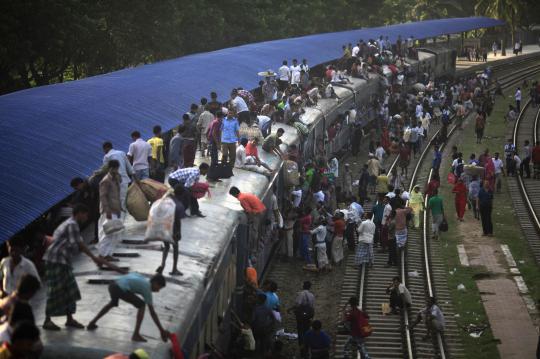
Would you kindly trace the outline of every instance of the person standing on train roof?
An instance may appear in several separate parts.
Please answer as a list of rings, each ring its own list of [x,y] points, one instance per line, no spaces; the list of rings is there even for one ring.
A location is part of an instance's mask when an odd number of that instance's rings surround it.
[[[97,321],[105,315],[114,307],[118,307],[120,299],[132,305],[137,309],[136,322],[131,341],[142,342],[148,341],[140,334],[140,330],[144,317],[145,305],[147,305],[151,316],[160,333],[161,339],[165,342],[169,339],[170,333],[164,329],[154,308],[153,303],[153,292],[158,292],[166,286],[166,282],[164,277],[157,272],[150,280],[138,273],[133,272],[122,276],[110,283],[108,289],[110,297],[110,301],[97,314],[88,324],[87,329],[90,331],[98,329]]]
[[[215,116],[217,115],[218,111],[221,111],[222,106],[221,102],[218,101],[218,96],[216,92],[211,92],[210,95],[210,100],[207,104],[206,108]]]
[[[184,128],[184,131],[182,135],[183,139],[182,149],[183,159],[183,167],[192,167],[194,164],[197,146],[198,131],[195,118],[195,113],[189,112],[183,115],[183,120],[182,124]]]
[[[138,180],[143,180],[149,178],[149,164],[151,160],[152,156],[152,148],[150,144],[142,139],[139,131],[134,131],[130,134],[133,141],[129,146],[127,156],[129,160],[132,165],[134,173],[134,178]]]
[[[221,128],[221,141],[222,158],[221,160],[222,164],[227,164],[231,167],[235,166],[234,165],[236,153],[236,144],[239,138],[239,125],[238,121],[234,116],[234,111],[229,111],[226,118],[222,121]]]
[[[198,183],[201,175],[205,176],[208,172],[210,166],[206,163],[202,162],[198,167],[192,167],[179,169],[173,172],[169,176],[168,181],[170,186],[174,188],[177,184],[182,184],[184,188],[188,191],[189,197],[189,204],[190,212],[191,216],[197,216],[202,218],[206,217],[200,211],[198,201],[193,192],[192,187],[197,183]]]
[[[198,117],[197,124],[198,133],[200,137],[200,142],[201,146],[200,150],[203,157],[209,156],[208,145],[208,141],[207,132],[209,127],[211,123],[214,119],[214,115],[209,111],[208,103]],[[207,100],[204,97],[201,101],[202,102]]]
[[[150,145],[152,149],[152,158],[150,164],[150,170],[152,179],[163,181],[163,173],[165,165],[164,150],[164,142],[162,138],[162,131],[161,126],[157,125],[153,127],[153,132],[154,136],[147,141]]]
[[[103,164],[105,169],[112,160],[117,161],[119,165],[118,170],[119,178],[121,179],[120,186],[120,203],[122,211],[126,212],[126,202],[127,192],[128,186],[131,180],[131,177],[134,173],[133,168],[127,157],[126,153],[122,151],[113,149],[112,142],[106,141],[103,145],[103,150],[105,154],[103,158]]]
[[[81,329],[85,327],[74,319],[73,315],[76,311],[76,302],[81,299],[81,295],[73,271],[71,259],[80,251],[91,258],[98,266],[106,266],[124,275],[125,271],[108,262],[104,259],[95,256],[92,252],[85,244],[80,232],[80,225],[87,221],[88,217],[88,209],[85,205],[79,204],[73,208],[72,216],[63,222],[53,233],[53,240],[43,256],[45,267],[45,277],[47,285],[47,295],[46,314],[42,329],[57,331],[61,329],[50,318],[54,316],[67,316],[66,326]]]
[[[183,167],[183,156],[182,152],[183,144],[183,137],[182,135],[185,129],[183,125],[179,125],[177,130],[174,136],[171,138],[169,146],[168,165],[171,171],[174,171],[178,169]]]
[[[177,276],[181,276],[184,274],[177,269],[179,253],[179,242],[181,239],[181,220],[186,217],[184,205],[182,201],[187,194],[184,185],[179,184],[174,187],[174,193],[170,196],[175,203],[175,213],[173,225],[173,241],[172,245],[173,249],[173,262],[172,271],[168,274]],[[162,274],[164,269],[170,248],[170,243],[166,241],[164,244],[161,265],[156,270],[156,272]]]
[[[215,166],[219,163],[218,156],[218,152],[221,146],[221,128],[223,120],[223,113],[220,109],[216,115],[215,119],[213,120],[209,126],[207,134],[209,148],[211,160],[211,166]]]
[[[239,90],[233,89],[231,92],[231,102],[234,107],[235,112],[236,112],[239,123],[243,123],[250,124],[250,113],[248,105],[246,102],[246,100],[239,95]]]
[[[282,65],[278,70],[278,82],[279,90],[283,92],[288,86],[290,79],[290,70],[288,66],[287,60],[283,60]]]
[[[99,256],[110,261],[119,261],[112,255],[120,240],[121,230],[110,233],[105,233],[105,225],[108,221],[122,219],[121,190],[121,183],[122,179],[119,173],[120,163],[116,160],[109,160],[108,165],[109,171],[101,181],[99,185],[100,215],[98,223],[99,228],[98,237],[99,237],[98,250]]]

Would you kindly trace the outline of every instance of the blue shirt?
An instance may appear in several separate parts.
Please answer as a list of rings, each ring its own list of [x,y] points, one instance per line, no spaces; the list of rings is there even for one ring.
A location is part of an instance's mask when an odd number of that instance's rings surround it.
[[[237,134],[239,130],[239,126],[238,122],[236,118],[226,118],[222,120],[221,131],[221,142],[224,143],[236,143],[238,140]]]
[[[129,292],[141,295],[147,305],[152,305],[152,292],[151,287],[150,280],[138,273],[130,273],[117,278],[115,281],[119,288],[126,292]]]
[[[469,197],[475,199],[477,198],[480,190],[480,185],[479,181],[475,180],[477,181],[472,181],[470,182],[468,190],[469,190]]]
[[[313,330],[308,330],[305,334],[303,339],[305,344],[308,348],[317,350],[326,349],[330,349],[331,340],[329,336],[322,330],[318,333]]]
[[[271,292],[264,292],[264,293],[266,296],[266,301],[264,305],[268,308],[272,310],[277,310],[280,304],[278,296],[275,293]]]

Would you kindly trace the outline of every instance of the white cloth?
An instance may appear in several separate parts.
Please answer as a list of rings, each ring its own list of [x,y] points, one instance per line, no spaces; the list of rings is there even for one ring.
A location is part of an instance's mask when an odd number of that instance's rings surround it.
[[[10,294],[15,291],[20,280],[24,275],[28,274],[33,276],[40,280],[40,277],[33,262],[21,255],[21,260],[19,264],[15,266],[12,272],[11,268],[12,258],[8,256],[2,259],[0,263],[0,274],[2,278],[2,288],[5,293]]]
[[[323,202],[324,202],[325,198],[325,196],[322,190],[319,191],[313,194],[314,200],[315,198],[316,203]]]
[[[367,219],[367,220],[361,222],[359,226],[358,225],[358,230],[359,236],[358,241],[361,242],[368,244],[373,243],[374,233],[375,235],[376,226],[372,220],[371,219]]]
[[[385,155],[387,154],[382,146],[378,146],[375,151],[375,155],[379,160],[382,164]]]
[[[117,232],[110,234],[105,234],[103,227],[104,224],[107,219],[106,214],[102,214],[99,219],[98,224],[98,232],[99,242],[97,246],[98,254],[103,257],[112,256],[121,239],[121,235],[124,231]],[[112,214],[112,219],[116,219],[121,218],[115,214]]]
[[[343,244],[344,240],[343,236],[334,236],[331,247],[333,260],[335,264],[339,263],[343,260],[344,256],[344,251]]]
[[[358,46],[354,46],[352,50],[352,55],[353,57],[357,57],[359,53],[360,49]]]
[[[522,99],[521,91],[518,89],[515,94],[515,100],[517,101],[521,101]]]
[[[359,204],[355,202],[352,202],[349,207],[348,209],[350,214],[350,218],[354,221],[358,223],[361,219],[364,213],[363,207]]]
[[[398,287],[398,290],[399,294],[404,296],[404,302],[408,304],[412,304],[412,298],[410,293],[403,283],[400,283]]]
[[[290,67],[291,79],[291,83],[294,84],[298,84],[300,79],[300,73],[301,69],[300,65],[295,65],[297,66],[291,65]]]
[[[385,225],[390,214],[391,214],[392,208],[390,204],[386,204],[383,211],[383,217],[381,223],[383,225]]]
[[[119,150],[111,149],[108,153],[104,155],[103,160],[103,164],[107,164],[111,160],[116,160],[120,163],[119,172],[123,182],[127,184],[130,182],[130,175],[133,175],[134,171],[132,166],[127,157],[125,152]]]
[[[237,146],[236,151],[235,162],[234,166],[237,168],[240,168],[246,164],[246,154],[245,147],[241,145],[239,146]]]
[[[503,167],[504,167],[503,162],[500,158],[498,159],[493,158],[492,160],[495,170],[495,174],[499,174],[503,172],[502,171]]]
[[[133,160],[133,169],[136,171],[149,168],[148,158],[151,157],[152,149],[150,144],[140,138],[133,142],[129,145],[128,154]]]

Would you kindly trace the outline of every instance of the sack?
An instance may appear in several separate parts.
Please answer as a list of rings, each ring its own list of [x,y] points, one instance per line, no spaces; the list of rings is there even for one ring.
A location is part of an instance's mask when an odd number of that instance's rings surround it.
[[[210,196],[209,186],[208,183],[197,182],[191,186],[191,192],[192,196],[198,199],[203,198],[206,193],[208,193],[209,198]]]
[[[456,177],[453,173],[449,173],[447,177],[447,182],[450,184],[455,184],[456,182]]]
[[[233,171],[232,167],[227,164],[222,164],[221,163],[210,166],[207,176],[208,179],[215,180],[225,178],[229,178],[233,176]]]
[[[448,230],[448,223],[445,217],[443,217],[443,219],[440,225],[439,226],[439,231],[443,232],[447,232]]]
[[[147,220],[150,208],[150,205],[144,193],[140,187],[137,182],[132,182],[127,191],[126,204],[127,209],[130,214],[134,217],[136,221],[143,221]]]
[[[124,229],[124,225],[122,220],[120,219],[109,219],[104,222],[103,226],[103,230],[106,235],[112,234],[123,230]]]
[[[156,181],[152,179],[144,179],[139,182],[140,187],[146,198],[150,202],[154,202],[159,199],[163,197],[163,195],[167,192],[168,188],[164,183]]]
[[[464,167],[464,171],[467,175],[472,176],[477,176],[480,178],[482,178],[484,174],[484,167],[477,166],[473,165],[465,165]]]
[[[284,163],[283,167],[284,171],[284,181],[285,185],[289,187],[294,186],[299,184],[299,176],[298,165],[295,161],[287,160]]]
[[[158,241],[173,242],[173,228],[175,217],[176,204],[173,199],[168,196],[165,196],[152,204],[149,213],[147,227],[145,235],[145,241]]]

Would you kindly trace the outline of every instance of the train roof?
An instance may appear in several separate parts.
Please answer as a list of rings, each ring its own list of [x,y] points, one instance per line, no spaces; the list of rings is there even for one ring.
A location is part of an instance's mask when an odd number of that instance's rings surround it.
[[[206,218],[187,218],[182,221],[182,238],[180,244],[179,269],[185,274],[179,278],[167,275],[173,261],[170,255],[164,273],[167,280],[166,288],[154,295],[154,307],[164,327],[181,335],[187,333],[193,319],[202,304],[201,300],[207,287],[214,278],[213,272],[230,242],[235,230],[243,215],[239,201],[227,194],[230,186],[237,186],[241,191],[253,193],[262,198],[270,187],[273,178],[254,172],[235,168],[233,177],[211,185],[211,196],[199,200],[200,208]],[[157,329],[147,312],[140,332],[149,340],[141,344],[130,341],[135,321],[136,309],[124,302],[99,321],[97,331],[71,330],[63,330],[59,332],[42,331],[42,339],[46,347],[46,358],[101,358],[108,352],[130,352],[138,348],[144,348],[152,358],[165,358],[170,346],[161,342]],[[118,277],[118,273],[98,270],[95,265],[87,256],[80,254],[75,259],[73,263],[74,272],[82,294],[82,300],[78,302],[76,318],[86,324],[108,300],[107,284],[89,284],[88,280],[109,280]],[[132,258],[121,258],[120,266],[129,266],[129,270],[141,273],[148,277],[152,276],[161,262],[160,242],[135,243],[144,240],[146,221],[137,222],[129,215],[126,221],[126,230],[122,238],[131,242],[121,244],[116,252],[137,252],[140,256]],[[32,304],[38,322],[44,319],[46,300],[45,290],[42,290]],[[282,151],[289,145],[298,142],[298,135],[295,128],[283,125],[285,132],[282,138]],[[259,149],[260,159],[274,169],[279,170],[282,161],[276,156]],[[203,158],[197,157],[196,163],[203,162]]]
[[[152,126],[158,124],[167,130],[178,124],[182,112],[189,109],[190,104],[214,90],[223,96],[235,85],[253,89],[259,81],[258,72],[270,68],[276,69],[284,58],[307,58],[312,65],[327,62],[340,56],[340,44],[382,36],[395,40],[398,35],[420,39],[481,28],[502,25],[503,21],[482,17],[433,20],[270,41],[186,56],[172,60],[122,70],[81,80],[34,88],[0,96],[0,142],[3,146],[0,176],[0,196],[2,200],[0,207],[0,243],[11,237],[71,193],[70,178],[77,176],[88,176],[99,164],[102,155],[100,145],[104,140],[111,140],[117,149],[126,149],[131,141],[129,134],[138,129],[144,136],[149,136]]]

